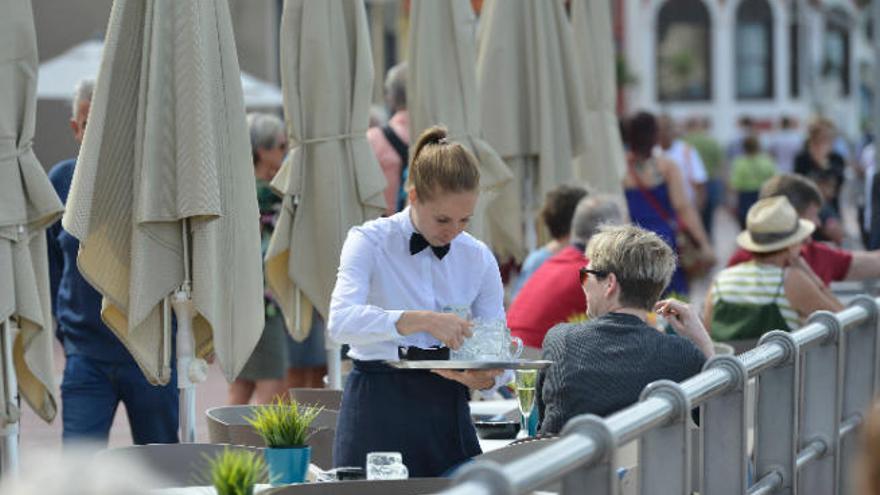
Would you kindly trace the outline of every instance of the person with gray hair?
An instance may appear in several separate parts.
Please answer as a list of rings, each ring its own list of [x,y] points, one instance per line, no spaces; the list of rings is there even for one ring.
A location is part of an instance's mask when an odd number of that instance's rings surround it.
[[[616,198],[605,194],[585,197],[579,201],[569,222],[571,237],[570,243],[540,266],[526,282],[512,303],[507,314],[507,323],[513,335],[523,339],[525,356],[529,358],[539,358],[545,334],[550,328],[559,323],[583,319],[586,309],[586,303],[578,282],[578,270],[587,264],[583,250],[590,238],[604,224],[619,224],[623,222],[622,209]]]
[[[544,357],[553,363],[538,376],[537,399],[542,433],[557,434],[569,419],[582,414],[609,415],[637,401],[641,392],[649,383],[663,379],[679,382],[700,372],[705,361],[714,354],[711,339],[696,314],[685,304],[675,300],[657,301],[671,280],[676,264],[675,255],[667,243],[654,233],[632,225],[602,227],[589,241],[586,252],[589,262],[580,272],[579,280],[586,298],[588,321],[575,324],[560,324],[551,329],[544,340]],[[679,335],[668,335],[647,324],[648,314],[653,311],[660,313]]]
[[[119,402],[125,404],[134,443],[174,443],[178,441],[178,391],[176,385],[176,366],[172,366],[172,379],[165,386],[153,386],[146,379],[130,353],[101,319],[102,296],[84,279],[77,266],[78,240],[66,231],[59,220],[46,231],[53,316],[57,326],[56,335],[64,347],[65,365],[61,386],[63,437],[66,446],[72,442],[92,441],[98,445],[106,444]],[[77,143],[81,143],[86,129],[94,83],[90,80],[82,80],[76,87],[72,100],[71,130]],[[61,200],[66,203],[77,159],[71,158],[55,165],[49,172],[49,178]]]
[[[70,125],[75,139],[78,144],[82,143],[94,89],[95,81],[90,79],[83,79],[76,85],[71,103],[71,114]]]
[[[326,370],[326,356],[323,337],[323,321],[318,313],[314,312],[312,327],[308,338],[302,342],[296,342],[288,335],[280,309],[267,293],[264,301],[265,325],[260,341],[239,376],[229,387],[228,402],[232,405],[248,404],[252,400],[258,404],[270,403],[292,387],[321,388]],[[282,203],[282,199],[271,190],[270,183],[282,165],[288,150],[288,141],[284,122],[276,115],[265,113],[248,113],[247,120],[251,142],[259,211],[262,251],[264,255],[267,250]]]
[[[390,117],[385,125],[368,128],[367,137],[387,182],[384,194],[387,206],[384,216],[389,216],[403,209],[406,205],[406,193],[403,187],[406,181],[407,167],[409,162],[408,149],[410,142],[406,87],[407,83],[407,64],[402,62],[389,69],[384,84],[386,103]]]

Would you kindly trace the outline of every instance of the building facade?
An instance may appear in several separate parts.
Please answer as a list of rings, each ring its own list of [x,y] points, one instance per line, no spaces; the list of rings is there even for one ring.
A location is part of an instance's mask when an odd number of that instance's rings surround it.
[[[714,135],[725,141],[737,135],[736,122],[747,115],[767,129],[785,115],[806,123],[813,115],[822,114],[835,121],[844,134],[854,139],[860,134],[862,123],[868,118],[870,91],[871,55],[867,9],[850,0],[615,0],[620,26],[618,45],[633,80],[623,91],[627,111],[643,109],[666,113],[679,120],[695,117],[709,119]]]

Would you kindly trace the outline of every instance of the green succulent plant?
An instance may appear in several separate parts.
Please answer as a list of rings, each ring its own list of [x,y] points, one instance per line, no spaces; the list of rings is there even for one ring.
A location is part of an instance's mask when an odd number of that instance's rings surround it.
[[[255,483],[267,481],[268,475],[267,466],[262,455],[253,452],[242,450],[231,450],[227,448],[213,458],[208,457],[209,476],[211,484],[215,487],[218,495],[252,495]]]
[[[287,402],[278,398],[273,404],[256,407],[252,416],[246,419],[263,439],[268,447],[277,448],[304,447],[309,437],[309,427],[316,417],[323,411],[323,407],[301,404],[294,401]]]

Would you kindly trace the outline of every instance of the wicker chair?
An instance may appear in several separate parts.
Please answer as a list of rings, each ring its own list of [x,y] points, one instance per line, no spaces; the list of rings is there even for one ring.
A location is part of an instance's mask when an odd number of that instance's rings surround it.
[[[209,438],[212,443],[225,443],[237,445],[260,447],[265,447],[264,441],[246,419],[253,415],[254,406],[222,406],[211,408],[206,411]],[[311,435],[307,443],[311,448],[311,462],[322,469],[332,469],[333,450],[338,412],[334,410],[324,409],[313,422],[311,428]]]
[[[341,406],[342,398],[342,390],[319,388],[292,388],[288,390],[290,398],[301,403],[318,405],[330,410],[339,411]]]

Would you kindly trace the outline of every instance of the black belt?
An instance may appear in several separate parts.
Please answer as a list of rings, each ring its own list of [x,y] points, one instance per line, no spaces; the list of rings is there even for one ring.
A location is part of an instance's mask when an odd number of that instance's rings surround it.
[[[402,360],[418,361],[435,360],[450,360],[450,352],[449,348],[445,347],[422,348],[410,346],[411,347],[398,347],[398,357]]]

